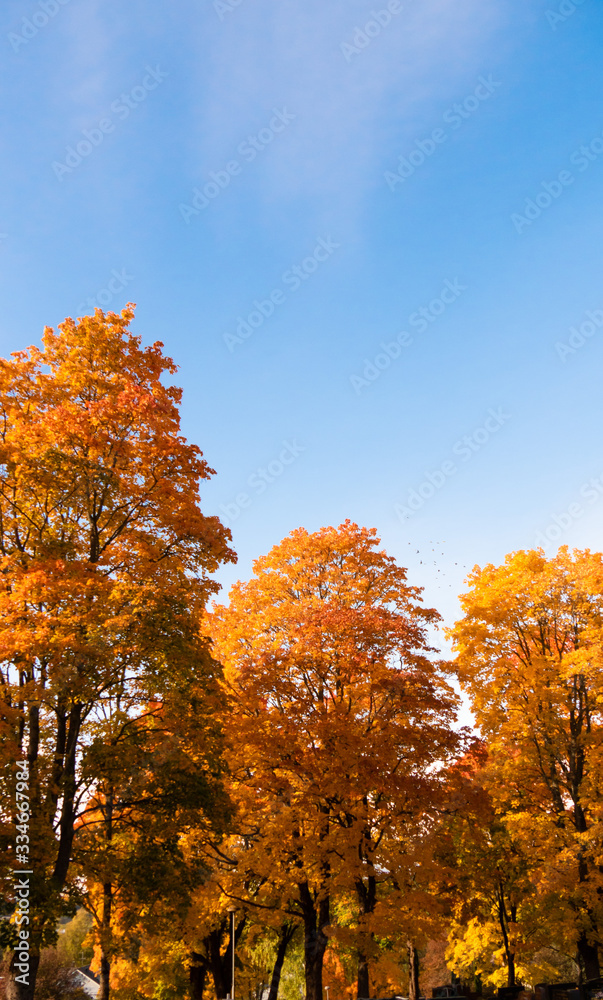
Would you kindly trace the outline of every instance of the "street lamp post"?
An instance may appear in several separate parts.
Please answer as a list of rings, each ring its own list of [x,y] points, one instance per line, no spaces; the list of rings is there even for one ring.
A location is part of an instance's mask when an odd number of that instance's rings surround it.
[[[235,1000],[235,916],[236,908],[231,907],[227,910],[230,914],[231,920],[230,937],[231,935],[231,989],[230,996],[231,1000]]]

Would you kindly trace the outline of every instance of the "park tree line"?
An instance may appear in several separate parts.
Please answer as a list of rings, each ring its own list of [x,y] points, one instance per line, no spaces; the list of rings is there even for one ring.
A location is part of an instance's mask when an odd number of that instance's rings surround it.
[[[469,575],[459,622],[449,631],[455,658],[446,662],[434,647],[441,620],[371,530],[349,522],[312,533],[299,527],[254,564],[253,576],[218,604],[214,572],[235,559],[229,530],[202,510],[200,490],[213,471],[179,430],[181,391],[165,381],[177,370],[158,342],[147,348],[130,330],[133,308],[47,327],[42,344],[0,361],[0,638],[1,816],[3,897],[0,942],[5,954],[4,994],[7,1000],[35,1000],[38,963],[56,943],[60,919],[87,912],[102,1000],[157,998],[222,999],[277,1000],[287,967],[302,969],[295,995],[322,1000],[326,983],[337,1000],[401,993],[419,996],[421,962],[438,941],[448,970],[476,991],[540,979],[597,978],[603,937],[603,556],[589,551],[519,552]],[[16,765],[26,759],[29,777],[29,973],[19,975],[19,928],[13,875],[17,862]],[[459,685],[470,701],[478,729],[458,726]]]

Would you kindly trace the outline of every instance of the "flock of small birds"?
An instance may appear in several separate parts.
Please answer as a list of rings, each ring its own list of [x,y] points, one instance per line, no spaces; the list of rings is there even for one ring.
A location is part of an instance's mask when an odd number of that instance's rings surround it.
[[[433,564],[436,568],[438,574],[442,574],[441,579],[445,586],[445,571],[443,571],[437,567],[437,559],[433,559]],[[446,544],[446,540],[435,541],[429,540],[427,544],[439,547]],[[454,567],[460,567],[461,570],[469,571],[469,568],[465,565],[454,561]],[[426,558],[419,560],[419,565],[429,565],[431,560]],[[431,549],[432,554],[443,556],[445,555],[444,551],[438,552],[435,547]],[[450,589],[454,586],[458,586],[458,582],[454,584],[450,583],[446,584]],[[416,554],[421,555],[421,550],[417,548]],[[441,589],[442,585],[441,583],[437,584],[437,589]],[[407,545],[411,546],[414,542],[408,541]]]

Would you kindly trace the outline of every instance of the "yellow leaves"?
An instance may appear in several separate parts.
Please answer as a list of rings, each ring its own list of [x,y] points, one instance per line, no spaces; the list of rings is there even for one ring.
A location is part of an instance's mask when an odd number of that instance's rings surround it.
[[[489,756],[484,779],[499,814],[517,839],[533,871],[533,881],[541,894],[549,894],[566,918],[566,933],[575,940],[580,932],[603,935],[602,880],[595,858],[601,857],[603,788],[598,777],[603,757],[603,721],[600,710],[603,687],[603,563],[601,554],[563,549],[548,561],[541,552],[518,552],[508,555],[503,566],[476,570],[470,580],[472,588],[463,598],[464,616],[452,631],[457,653],[456,665],[463,688],[470,694],[477,721],[488,742]]]
[[[501,944],[500,933],[494,920],[486,922],[473,918],[465,926],[455,923],[451,926],[446,953],[447,964],[454,973],[470,980],[476,975],[481,975],[483,984],[496,988],[507,985],[507,969],[505,963],[504,948]],[[557,982],[560,978],[559,966],[552,963],[550,959],[559,955],[559,950],[553,947],[548,954],[546,946],[553,941],[541,932],[532,940],[522,940],[515,929],[512,935],[511,943],[515,953],[515,974],[517,981],[526,984],[532,989],[537,982]],[[569,942],[562,940],[562,952],[568,948]]]
[[[446,958],[449,967],[458,975],[469,978],[476,974],[484,976],[486,982],[490,982],[492,974],[496,975],[499,966],[504,964],[504,954],[500,944],[500,931],[493,922],[485,923],[476,917],[471,919],[465,926],[453,924],[450,932]]]
[[[216,518],[203,518],[198,507],[198,482],[212,474],[196,446],[187,444],[179,435],[178,393],[161,385],[161,375],[175,372],[174,362],[162,355],[159,343],[142,350],[140,337],[132,337],[127,328],[133,314],[129,307],[121,315],[97,313],[77,323],[68,319],[57,334],[47,328],[42,352],[35,348],[4,364],[0,407],[10,417],[1,442],[5,471],[1,486],[5,545],[11,554],[21,553],[22,560],[57,549],[68,560],[86,559],[113,572],[152,573],[160,561],[193,574],[215,569],[220,560],[234,558],[227,544],[229,535]]]
[[[456,664],[460,678],[472,692],[480,724],[490,732],[498,731],[494,716],[504,704],[506,712],[523,711],[524,705],[562,713],[576,675],[590,674],[598,691],[601,686],[600,654],[603,618],[603,588],[587,591],[588,582],[599,581],[600,557],[578,552],[571,558],[565,549],[548,562],[539,553],[516,553],[508,556],[504,568],[487,567],[473,576],[473,589],[462,598],[466,614],[452,632],[458,654]]]
[[[135,961],[125,957],[117,957],[112,964],[111,975],[111,988],[121,1000],[140,1000],[144,998],[151,1000],[157,997],[157,989],[161,989],[164,996],[182,996],[187,984],[185,973],[189,954],[185,940],[165,935],[161,937],[147,937],[139,950]]]
[[[381,550],[375,532],[347,522],[311,534],[299,528],[255,564],[253,580],[233,586],[228,607],[216,606],[207,618],[215,655],[222,663],[231,708],[226,734],[232,793],[238,803],[237,828],[246,845],[237,851],[238,867],[228,880],[230,887],[244,874],[262,887],[258,898],[300,914],[299,884],[307,884],[318,898],[353,896],[368,877],[378,878],[380,895],[393,878],[400,888],[388,912],[395,915],[396,928],[389,927],[385,910],[377,908],[375,918],[385,934],[397,933],[403,899],[412,899],[423,912],[430,909],[416,884],[427,862],[426,834],[439,792],[438,767],[456,751],[458,738],[451,728],[456,700],[436,665],[427,658],[426,625],[438,619],[437,613],[419,606],[420,591],[407,585],[406,572]],[[415,929],[422,920],[414,914]]]

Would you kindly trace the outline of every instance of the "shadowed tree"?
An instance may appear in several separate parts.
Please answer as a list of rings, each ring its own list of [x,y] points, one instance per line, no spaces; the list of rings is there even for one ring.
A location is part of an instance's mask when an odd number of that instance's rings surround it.
[[[33,870],[30,974],[19,981],[13,976],[8,988],[10,1000],[32,1000],[40,945],[46,935],[53,935],[69,871],[77,813],[86,792],[81,763],[100,700],[125,689],[146,698],[169,687],[171,679],[188,663],[191,643],[198,652],[203,643],[198,624],[206,600],[218,587],[208,576],[224,561],[235,559],[228,545],[229,533],[215,517],[206,517],[200,509],[199,485],[212,474],[197,447],[186,442],[179,432],[180,389],[164,385],[162,378],[177,371],[173,361],[163,355],[160,342],[144,349],[128,328],[134,312],[130,305],[119,315],[96,310],[95,316],[45,329],[42,350],[33,347],[0,362],[0,641],[2,722],[5,738],[4,771],[7,812],[15,782],[10,760],[28,757],[31,780],[30,862]]]

